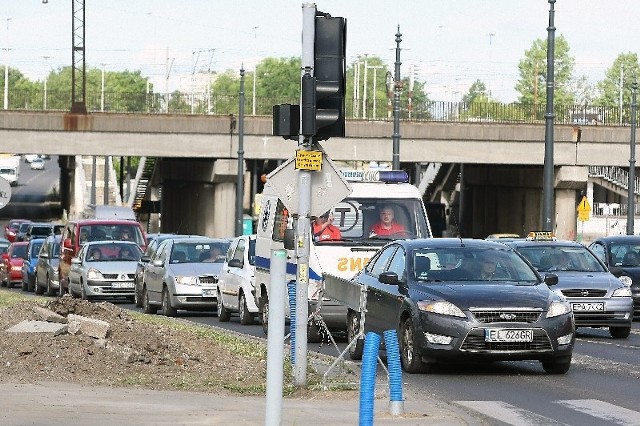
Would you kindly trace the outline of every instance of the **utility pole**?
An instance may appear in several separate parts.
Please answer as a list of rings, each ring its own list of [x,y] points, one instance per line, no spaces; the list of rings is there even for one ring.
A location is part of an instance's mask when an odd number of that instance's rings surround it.
[[[628,184],[628,197],[627,220],[627,235],[634,235],[635,207],[635,190],[636,192],[635,183],[635,154],[636,132],[637,97],[637,83],[635,80],[632,84],[631,124],[630,155],[629,163]]]
[[[253,87],[252,98],[253,96],[252,105],[252,115],[255,116],[256,114],[256,81],[257,59],[257,32],[258,26],[254,26],[254,50],[255,58],[254,56],[253,75]]]
[[[169,86],[169,79],[171,71],[175,58],[172,58],[170,63],[169,60],[169,50],[167,46],[166,50],[166,54],[165,77],[165,94],[166,98],[165,105],[165,113],[169,113],[169,104],[170,98],[169,89],[168,84]]]
[[[240,81],[239,104],[239,120],[238,143],[238,149],[237,153],[238,157],[237,172],[236,197],[236,218],[235,235],[239,236],[243,234],[243,210],[244,188],[244,176],[243,141],[244,109],[245,95],[244,91],[245,77],[245,71],[243,65],[240,70]]]
[[[5,60],[4,75],[4,109],[7,110],[8,108],[8,83],[9,77],[8,73],[9,53],[9,49],[8,44],[5,48],[6,54]],[[12,18],[6,18],[7,44],[9,37],[8,38],[9,31],[9,22]]]
[[[554,14],[554,4],[556,0],[548,0],[550,6],[549,15],[547,50],[547,81],[546,102],[545,125],[545,149],[543,179],[543,217],[542,230],[550,232],[554,231],[554,220],[553,216],[554,210],[554,132],[553,124],[554,120],[554,57],[555,37]]]

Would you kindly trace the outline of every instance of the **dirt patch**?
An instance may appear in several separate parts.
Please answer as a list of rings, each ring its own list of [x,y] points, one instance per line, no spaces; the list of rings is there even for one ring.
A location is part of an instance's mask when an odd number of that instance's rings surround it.
[[[141,387],[150,389],[202,391],[218,393],[264,394],[266,378],[266,344],[261,340],[237,335],[223,330],[201,326],[181,320],[170,321],[162,317],[153,318],[155,323],[139,320],[135,315],[109,302],[93,303],[66,296],[49,300],[43,305],[38,305],[36,301],[27,300],[5,308],[0,308],[0,382],[33,383],[43,381],[70,382],[101,385]],[[43,306],[65,317],[71,313],[105,321],[111,325],[106,339],[97,339],[84,335],[63,334],[55,336],[51,333],[18,333],[5,331],[22,320],[40,320],[34,311],[35,306]],[[328,365],[315,359],[309,362],[308,385],[317,387],[322,381],[322,367]],[[296,389],[292,384],[290,371],[285,367],[285,393],[308,398],[308,390]],[[342,383],[353,382],[355,374],[344,371],[332,381]],[[345,392],[323,392],[324,397],[344,397],[355,393]]]

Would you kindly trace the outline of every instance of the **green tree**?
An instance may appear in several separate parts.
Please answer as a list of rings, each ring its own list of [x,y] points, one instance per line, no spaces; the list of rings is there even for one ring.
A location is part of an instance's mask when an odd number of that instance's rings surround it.
[[[17,69],[9,67],[8,70],[8,109],[22,109],[37,108],[41,107],[41,100],[38,100],[36,94],[38,91],[38,84],[30,81]],[[4,67],[2,65],[0,75],[0,88],[4,88],[5,80]],[[0,89],[0,105],[4,105],[4,91]]]
[[[485,84],[481,80],[477,79],[470,87],[467,93],[463,96],[462,101],[467,104],[473,103],[477,101],[480,102],[486,102],[489,100],[489,96],[488,91]]]
[[[637,54],[629,52],[625,54],[619,54],[610,68],[606,71],[604,79],[597,84],[600,91],[600,95],[596,100],[596,104],[610,107],[622,105],[630,105],[632,96],[632,85],[637,79],[640,74]],[[629,111],[624,110],[629,108],[624,108],[622,120],[628,123],[629,119]]]
[[[537,39],[533,43],[530,49],[525,51],[525,56],[518,64],[520,78],[514,89],[520,93],[519,102],[525,104],[531,104],[535,106],[546,104],[547,64],[547,40]],[[560,36],[555,39],[554,79],[555,83],[554,94],[554,103],[561,105],[570,105],[575,103],[575,95],[571,92],[574,66],[574,59],[570,54],[570,49],[565,36]]]

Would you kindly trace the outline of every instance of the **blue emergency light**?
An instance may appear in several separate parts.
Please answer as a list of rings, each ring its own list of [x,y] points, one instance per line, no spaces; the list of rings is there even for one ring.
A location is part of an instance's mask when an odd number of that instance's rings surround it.
[[[345,180],[355,182],[355,181],[366,182],[396,183],[405,183],[409,181],[408,174],[402,170],[373,171],[355,170],[343,170],[342,174]]]

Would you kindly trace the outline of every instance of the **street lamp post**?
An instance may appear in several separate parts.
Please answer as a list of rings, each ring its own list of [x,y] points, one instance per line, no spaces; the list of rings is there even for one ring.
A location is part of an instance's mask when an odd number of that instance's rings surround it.
[[[627,235],[633,235],[634,233],[635,205],[634,207],[635,197],[635,144],[636,134],[637,92],[637,83],[635,80],[632,84],[631,124],[630,152],[628,181],[628,197],[627,220]]]
[[[392,160],[393,170],[399,170],[400,168],[399,152],[400,144],[399,119],[400,109],[400,92],[402,87],[402,83],[400,75],[400,68],[401,64],[400,57],[400,51],[401,33],[400,33],[399,24],[395,39],[396,43],[396,55],[394,80],[394,105],[393,109],[394,119],[394,126],[392,140],[393,138],[393,155]]]
[[[47,108],[47,83],[49,72],[49,70],[47,70],[47,74],[45,74],[44,81],[44,93],[43,104],[43,108],[46,112]],[[48,67],[48,61],[51,57],[46,55],[41,58],[45,59],[45,64],[47,64],[47,69]]]
[[[9,49],[8,44],[5,48],[6,54],[5,60],[4,75],[4,110],[8,109],[8,79],[9,79],[8,75]],[[6,18],[6,25],[7,35],[6,40],[8,40],[9,26],[9,22],[12,18]]]
[[[545,149],[543,179],[543,222],[542,227],[544,231],[553,231],[554,227],[553,214],[554,208],[553,204],[554,200],[554,130],[553,126],[554,116],[554,52],[555,38],[554,15],[554,4],[556,0],[548,0],[550,6],[549,15],[547,50],[547,77],[546,100],[545,127]]]
[[[239,236],[243,234],[242,224],[243,218],[244,172],[243,147],[243,141],[244,107],[244,79],[245,71],[243,65],[240,70],[240,81],[239,104],[239,118],[238,141],[238,149],[237,153],[238,157],[237,172],[236,199],[236,218],[235,235]]]
[[[257,54],[257,32],[258,26],[254,26],[254,52],[255,54],[253,68],[253,76],[252,109],[252,115],[256,116],[256,86]]]
[[[367,58],[368,54],[364,54],[364,78],[363,87],[362,108],[362,118],[365,119],[367,118],[366,106],[367,100],[367,73],[368,69]]]
[[[377,98],[376,94],[377,86],[377,69],[382,69],[385,67],[381,66],[369,66],[369,69],[373,69],[373,113],[372,117],[374,120],[377,119],[377,115],[376,110],[377,107],[376,102]]]

